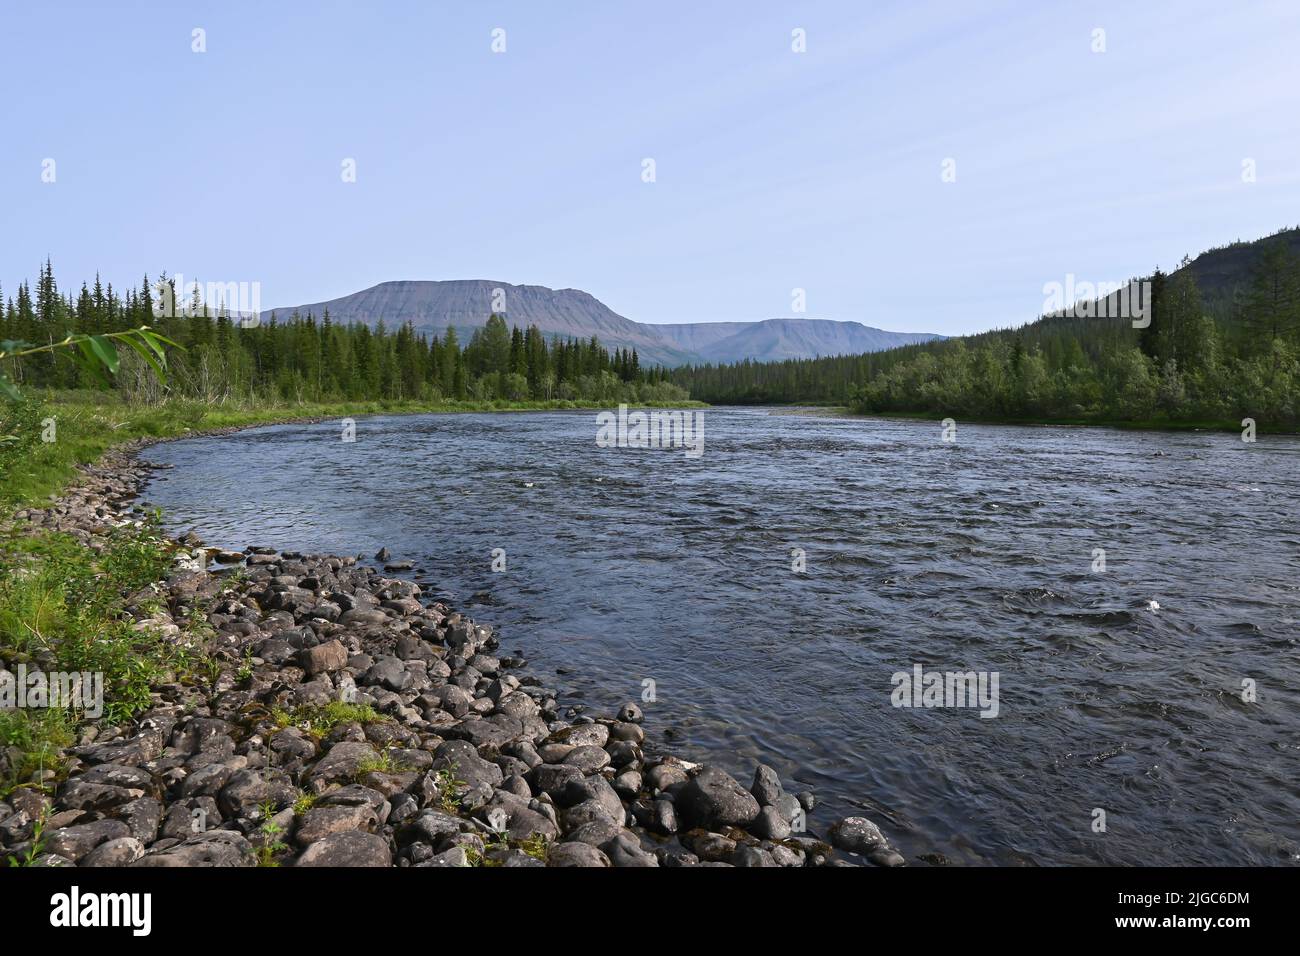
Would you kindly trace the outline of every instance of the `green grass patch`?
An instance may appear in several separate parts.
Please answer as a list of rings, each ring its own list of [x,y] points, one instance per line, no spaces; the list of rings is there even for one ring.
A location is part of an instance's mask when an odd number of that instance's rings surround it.
[[[289,710],[277,708],[272,713],[272,719],[276,730],[294,726],[319,739],[329,734],[335,727],[349,723],[368,724],[389,721],[389,717],[376,711],[371,705],[334,701],[321,706],[305,706]]]
[[[384,750],[372,758],[363,759],[358,765],[356,776],[358,780],[370,773],[399,774],[416,769],[394,757],[390,751]]]
[[[151,687],[166,680],[193,680],[210,673],[210,663],[201,649],[150,628],[138,629],[124,609],[126,599],[167,575],[173,549],[161,534],[153,517],[136,526],[125,526],[110,532],[105,550],[97,554],[66,534],[12,534],[0,543],[0,657],[11,667],[24,663],[30,670],[81,672],[102,675],[103,713],[97,719],[108,726],[132,719],[152,704]],[[0,787],[9,788],[42,781],[44,770],[59,770],[58,751],[72,743],[76,726],[91,715],[49,707],[6,711],[0,723],[0,747],[12,748],[0,763]]]

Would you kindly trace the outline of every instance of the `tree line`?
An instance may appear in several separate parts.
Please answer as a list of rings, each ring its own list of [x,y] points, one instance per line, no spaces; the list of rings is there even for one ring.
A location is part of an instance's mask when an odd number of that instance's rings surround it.
[[[847,405],[866,413],[906,412],[995,420],[1038,420],[1220,422],[1251,416],[1261,423],[1291,426],[1300,422],[1300,258],[1277,236],[1260,244],[1247,280],[1230,295],[1216,293],[1210,305],[1203,299],[1187,258],[1172,276],[1158,271],[1150,278],[1150,325],[1136,329],[1130,317],[1097,318],[1071,313],[1048,316],[1021,327],[911,345],[871,354],[767,363],[748,362],[682,367],[669,376],[696,399],[713,403],[822,403]]]
[[[189,301],[167,277],[121,292],[97,278],[73,295],[62,295],[48,259],[33,289],[24,281],[6,302],[0,294],[0,341],[47,344],[73,333],[98,335],[149,326],[181,347],[168,355],[169,377],[164,385],[134,353],[126,352],[113,385],[131,399],[154,400],[166,392],[207,402],[382,400],[513,402],[544,400],[668,402],[687,398],[662,367],[642,367],[635,349],[606,349],[594,336],[588,340],[546,338],[536,327],[510,328],[505,317],[492,313],[463,346],[454,327],[432,336],[405,323],[392,330],[381,321],[372,328],[362,323],[334,324],[327,310],[320,316],[295,312],[280,322],[274,313],[265,321],[230,314],[222,304],[212,308],[200,300],[197,284]],[[47,353],[12,360],[6,372],[20,386],[59,389],[101,386],[93,368]],[[185,303],[180,309],[161,309],[161,301]]]

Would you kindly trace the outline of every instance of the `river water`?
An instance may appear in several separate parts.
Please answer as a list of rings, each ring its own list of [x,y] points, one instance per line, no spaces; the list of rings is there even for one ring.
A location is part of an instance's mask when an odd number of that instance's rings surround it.
[[[676,754],[717,763],[747,783],[758,760],[774,766],[790,789],[813,788],[821,803],[808,819],[814,833],[851,812],[873,817],[909,860],[991,864],[1286,864],[1300,859],[1300,441],[1266,436],[1249,445],[1234,435],[960,425],[954,442],[942,442],[939,424],[721,408],[706,411],[704,451],[597,447],[595,412],[364,417],[347,443],[338,422],[275,427],[156,445],[144,457],[170,465],[145,492],[175,530],[194,528],[211,545],[373,555],[381,545],[417,565],[411,576],[482,623],[500,626],[503,651],[519,651],[565,702],[607,713],[654,682],[646,729]],[[922,671],[997,673],[997,716],[973,707],[894,707],[892,676]],[[494,549],[504,549],[505,571],[493,571]]]

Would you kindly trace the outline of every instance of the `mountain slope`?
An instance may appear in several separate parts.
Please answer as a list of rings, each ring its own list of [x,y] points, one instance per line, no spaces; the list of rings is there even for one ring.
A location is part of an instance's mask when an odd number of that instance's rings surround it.
[[[272,310],[281,321],[296,311],[321,318],[327,309],[332,322],[375,325],[381,320],[390,328],[409,322],[419,331],[438,334],[453,326],[463,341],[495,310],[503,313],[509,323],[523,327],[535,325],[545,334],[586,339],[594,335],[608,348],[635,348],[642,363],[674,366],[691,363],[820,356],[877,350],[936,337],[924,334],[887,332],[852,322],[776,318],[762,322],[697,323],[662,325],[635,322],[619,315],[585,291],[513,284],[487,280],[450,280],[442,281],[392,281],[331,300]],[[271,318],[271,310],[261,313],[264,320]]]
[[[662,327],[666,335],[687,348],[687,342],[695,343],[693,347],[705,360],[716,363],[735,361],[738,357],[766,361],[867,353],[934,339],[933,334],[887,332],[854,322],[813,319],[778,318],[751,323],[702,323],[684,326],[667,325]]]
[[[1236,294],[1244,292],[1251,285],[1252,273],[1265,251],[1276,245],[1285,245],[1293,255],[1300,256],[1300,227],[1281,231],[1255,241],[1240,241],[1204,252],[1182,267],[1191,273],[1207,305],[1213,310],[1227,310]]]

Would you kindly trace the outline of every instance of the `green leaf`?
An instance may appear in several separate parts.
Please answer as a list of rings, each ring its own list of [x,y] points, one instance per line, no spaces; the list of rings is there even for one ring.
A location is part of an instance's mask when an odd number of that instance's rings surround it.
[[[116,375],[119,365],[119,360],[116,348],[111,340],[102,335],[89,336],[88,342],[96,357],[101,361],[111,374]]]
[[[159,381],[166,383],[166,371],[159,359],[149,348],[135,337],[129,336],[122,340],[140,355],[152,366]]]
[[[161,364],[166,365],[166,356],[165,351],[156,334],[146,328],[141,328],[135,332],[141,340],[152,350]]]
[[[164,344],[180,349],[184,351],[184,347],[159,333],[149,327],[145,326],[138,330],[136,330]]]
[[[17,401],[21,400],[21,393],[11,380],[1,372],[0,374],[0,393],[2,393],[9,399],[13,401]]]
[[[72,355],[78,366],[84,370],[97,382],[105,385],[109,384],[109,379],[99,358],[95,352],[88,338],[81,338],[76,341],[79,352]]]

